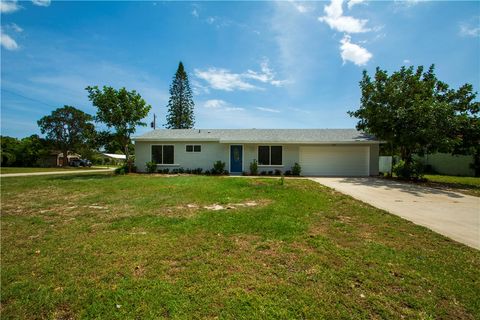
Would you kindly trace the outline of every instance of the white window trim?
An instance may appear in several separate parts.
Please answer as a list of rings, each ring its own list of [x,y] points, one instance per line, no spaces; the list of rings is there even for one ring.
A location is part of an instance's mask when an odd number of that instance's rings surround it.
[[[185,152],[188,153],[201,153],[203,148],[202,144],[186,144],[185,147]],[[200,151],[194,151],[195,147],[196,146],[200,146]],[[187,146],[192,146],[192,151],[187,151]]]
[[[258,164],[258,167],[284,167],[283,161],[284,159],[284,146],[282,145],[257,145],[257,160],[259,157],[259,148],[260,146],[265,147],[263,146],[269,147],[269,163],[271,164],[266,165],[262,165]],[[282,164],[278,165],[272,165],[271,162],[271,148],[272,146],[277,147],[281,147],[282,157]],[[257,161],[258,163],[258,160]]]
[[[157,166],[177,166],[180,164],[175,164],[175,145],[171,144],[153,144],[151,145],[150,156],[150,162],[153,162],[152,156],[153,146],[162,146],[162,163],[156,163]],[[174,160],[172,164],[164,164],[163,161],[163,146],[172,146],[173,148],[173,160]]]

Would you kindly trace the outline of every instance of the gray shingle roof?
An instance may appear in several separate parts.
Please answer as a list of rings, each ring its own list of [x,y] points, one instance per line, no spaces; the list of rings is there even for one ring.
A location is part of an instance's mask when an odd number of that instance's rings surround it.
[[[132,139],[136,141],[217,141],[221,143],[259,143],[263,142],[282,143],[349,143],[353,142],[368,143],[378,143],[377,139],[354,129],[157,129]]]

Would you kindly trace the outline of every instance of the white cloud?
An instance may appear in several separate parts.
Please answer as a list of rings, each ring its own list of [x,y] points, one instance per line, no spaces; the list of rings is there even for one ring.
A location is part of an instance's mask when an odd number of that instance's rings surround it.
[[[269,112],[274,113],[279,113],[280,111],[276,109],[261,107],[257,107],[255,108],[261,111]]]
[[[15,31],[16,32],[21,33],[19,32],[23,32],[23,28],[22,28],[16,24],[15,23],[11,23],[13,24],[8,25],[8,29],[9,28]]]
[[[214,109],[220,111],[220,110],[225,111],[240,111],[244,110],[244,108],[238,107],[236,107],[227,102],[223,100],[217,99],[212,99],[204,102],[203,107],[209,109]]]
[[[32,0],[32,2],[34,5],[46,7],[50,6],[51,2],[51,0]]]
[[[4,32],[2,28],[0,31],[0,42],[1,46],[8,50],[12,50],[11,51],[18,49],[19,46],[18,45],[16,41],[11,37],[5,33]]]
[[[405,64],[409,64],[412,62],[408,59],[404,59],[403,62]]]
[[[195,69],[194,72],[196,77],[207,82],[208,86],[214,89],[228,91],[240,90],[245,91],[258,90],[262,90],[262,88],[248,81],[252,80],[268,84],[279,87],[288,82],[285,80],[280,80],[275,78],[275,74],[269,66],[268,60],[264,59],[260,66],[262,71],[256,72],[258,71],[248,70],[243,73],[235,73],[231,72],[227,69],[217,68],[211,68],[204,70]],[[197,87],[201,90],[201,84],[197,83]]]
[[[11,1],[7,1],[4,0],[0,1],[0,13],[12,13],[20,9],[21,7],[18,5],[16,0]]]
[[[199,16],[199,14],[196,8],[191,11],[192,16],[196,17],[197,19]]]
[[[297,1],[292,0],[288,0],[288,2],[290,2],[299,13],[306,13],[312,10],[313,9],[309,6],[307,6],[306,2],[303,2],[301,3]]]
[[[204,71],[197,69],[194,70],[195,76],[207,82],[211,88],[219,90],[231,91],[236,90],[242,90],[246,91],[258,89],[257,87],[249,83],[244,81],[241,74],[232,73],[226,69],[210,68]]]
[[[480,16],[478,16],[471,19],[467,22],[460,24],[460,35],[466,37],[479,37],[480,35]]]
[[[364,3],[365,0],[349,0],[347,6],[348,4],[348,9],[350,9],[354,6],[358,4]]]
[[[344,16],[342,7],[343,5],[343,0],[331,0],[330,4],[324,7],[325,16],[319,17],[319,21],[327,23],[332,29],[342,32],[351,33],[361,33],[371,31],[370,29],[365,26],[369,20],[365,19],[359,19],[349,16]]]
[[[340,42],[341,44],[340,48],[341,52],[341,55],[343,62],[350,61],[359,66],[365,65],[373,56],[368,50],[358,45],[351,42],[351,37],[346,34]]]

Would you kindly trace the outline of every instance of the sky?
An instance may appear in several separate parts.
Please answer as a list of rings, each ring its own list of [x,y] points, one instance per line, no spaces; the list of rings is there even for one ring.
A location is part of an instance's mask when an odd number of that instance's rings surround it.
[[[93,115],[97,111],[87,97],[86,87],[90,85],[122,87],[139,92],[152,108],[146,122],[152,121],[154,112],[157,116],[157,128],[165,123],[170,84],[180,61],[184,63],[194,95],[195,111],[195,128],[353,128],[358,120],[349,116],[346,111],[358,109],[361,97],[359,86],[363,69],[373,74],[377,66],[392,73],[402,66],[435,65],[438,78],[456,88],[465,83],[472,83],[476,92],[480,86],[480,1],[387,1],[337,0],[321,2],[269,1],[230,2],[92,1],[1,1],[1,134],[19,138],[40,133],[36,121],[56,108],[71,105]],[[150,127],[138,127],[137,134],[149,131]]]

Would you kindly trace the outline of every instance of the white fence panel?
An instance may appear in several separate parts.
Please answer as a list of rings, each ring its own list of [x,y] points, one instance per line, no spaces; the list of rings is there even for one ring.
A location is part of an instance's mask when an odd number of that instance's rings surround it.
[[[379,172],[386,173],[390,173],[392,169],[392,156],[380,156],[379,159]]]

